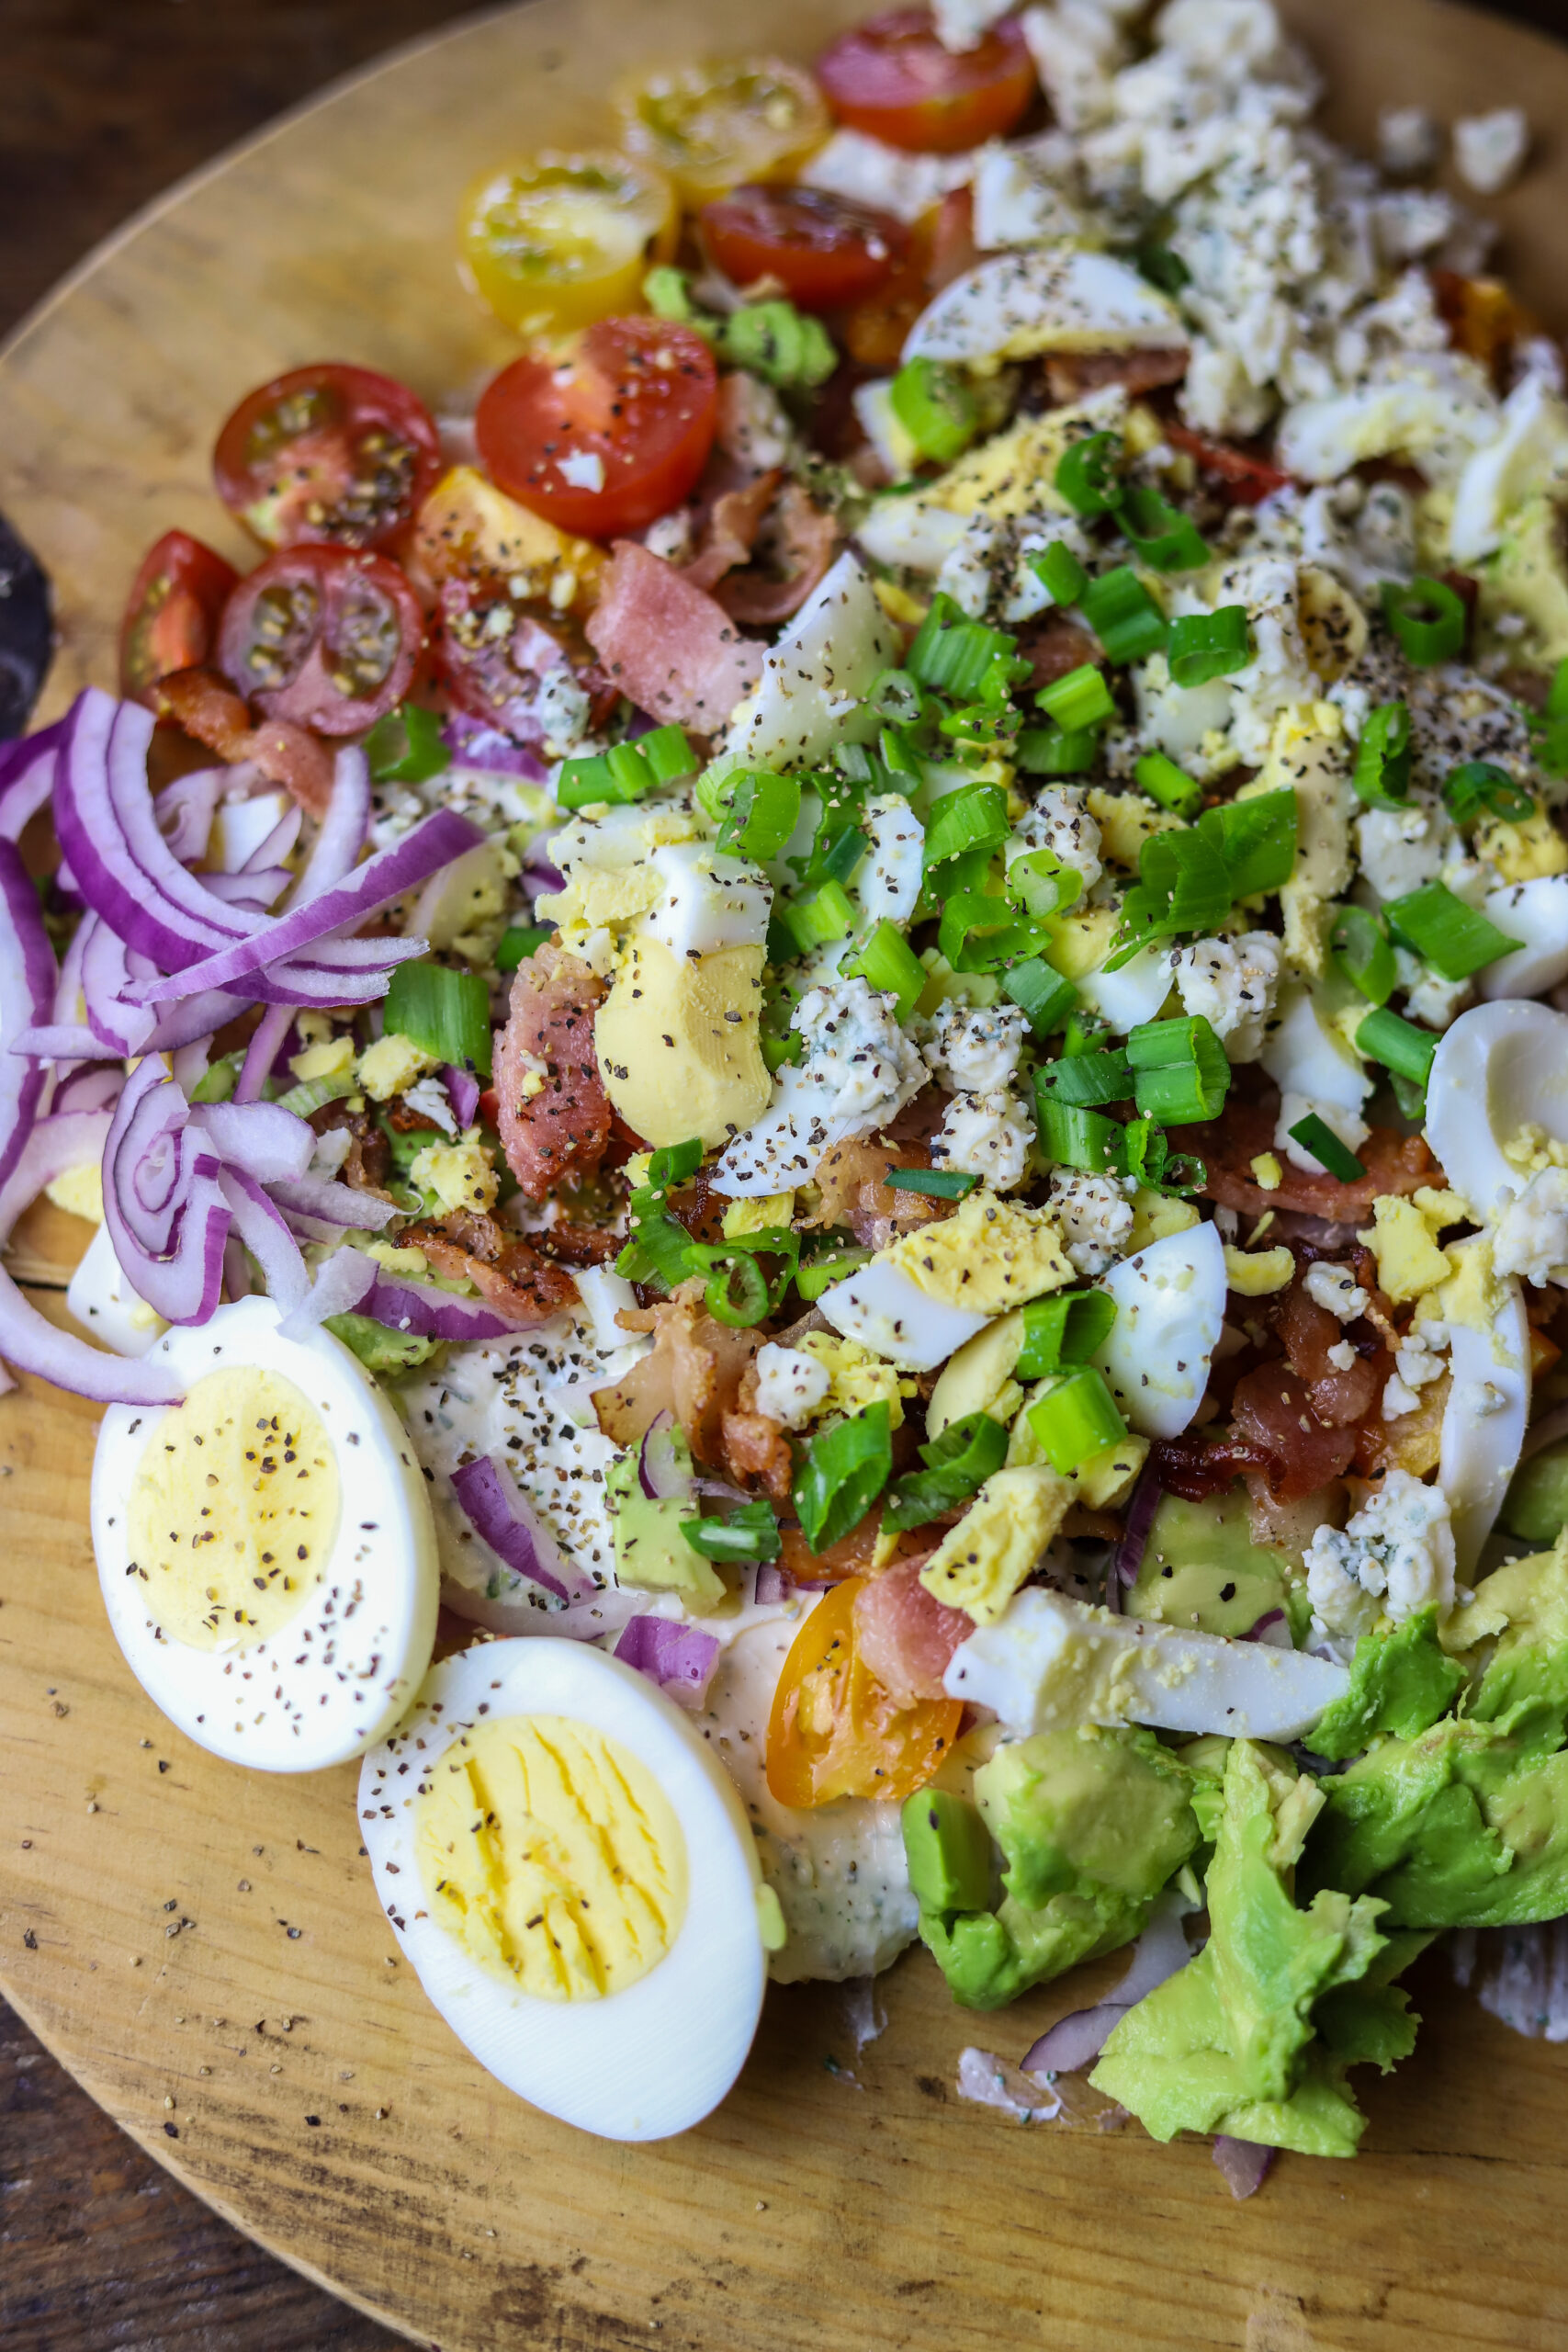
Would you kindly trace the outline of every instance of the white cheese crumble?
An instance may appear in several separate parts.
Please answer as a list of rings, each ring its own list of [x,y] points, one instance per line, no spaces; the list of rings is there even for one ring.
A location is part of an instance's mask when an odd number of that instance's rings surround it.
[[[1474,192],[1489,196],[1498,194],[1518,175],[1529,145],[1529,121],[1522,108],[1506,106],[1478,116],[1462,117],[1455,122],[1453,132],[1454,162],[1460,176]]]
[[[1019,1184],[1028,1171],[1035,1130],[1032,1115],[1021,1097],[1005,1087],[981,1092],[955,1094],[946,1109],[942,1128],[931,1143],[932,1160],[946,1168],[982,1178],[994,1191],[1008,1192]]]
[[[1132,1204],[1114,1178],[1055,1167],[1050,1174],[1049,1206],[1061,1226],[1068,1259],[1078,1273],[1087,1277],[1099,1276],[1121,1257],[1133,1231],[1134,1214]]]
[[[1021,1009],[1003,1001],[987,1007],[970,1007],[955,1001],[943,1002],[933,1017],[931,1035],[925,1046],[925,1058],[935,1077],[956,1092],[991,1092],[1009,1086],[1017,1070],[1027,1029],[1026,1018]]]
[[[1445,1618],[1454,1603],[1455,1548],[1448,1502],[1439,1487],[1426,1484],[1397,1467],[1385,1472],[1382,1487],[1342,1531],[1322,1526],[1304,1551],[1309,1593],[1322,1628],[1331,1634],[1358,1634],[1374,1629],[1383,1615],[1396,1623],[1432,1602]]]
[[[1233,1064],[1256,1060],[1262,1052],[1268,1023],[1273,1012],[1280,973],[1280,944],[1272,933],[1253,931],[1234,939],[1212,938],[1196,942],[1176,956],[1173,968],[1176,984],[1185,1012],[1207,1018]]]
[[[1365,1314],[1369,1301],[1368,1293],[1346,1266],[1317,1261],[1309,1266],[1303,1278],[1303,1288],[1309,1299],[1344,1323],[1357,1319]]]
[[[1442,151],[1442,134],[1437,120],[1427,109],[1415,104],[1382,107],[1379,112],[1377,141],[1379,160],[1383,170],[1393,175],[1416,175],[1435,168]]]
[[[1010,867],[1015,857],[1035,850],[1046,850],[1079,876],[1083,894],[1087,896],[1101,877],[1101,831],[1095,818],[1087,810],[1083,787],[1070,786],[1045,787],[1038,792],[1018,823],[1005,848],[1006,861]]]
[[[755,1362],[757,1383],[755,1409],[790,1429],[801,1428],[827,1397],[831,1383],[829,1368],[813,1355],[770,1341],[760,1348]]]
[[[556,466],[563,480],[572,487],[596,494],[603,490],[604,483],[604,468],[602,455],[593,451],[570,451],[557,458]]]

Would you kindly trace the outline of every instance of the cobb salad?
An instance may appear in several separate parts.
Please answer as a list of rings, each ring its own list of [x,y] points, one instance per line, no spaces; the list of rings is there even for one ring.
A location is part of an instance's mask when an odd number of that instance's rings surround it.
[[[473,403],[346,363],[298,368],[249,395],[217,439],[217,493],[264,552],[245,572],[183,531],[158,540],[130,593],[119,683],[0,751],[0,1234],[43,1192],[94,1227],[58,1329],[0,1272],[0,1357],[103,1404],[91,1515],[106,1610],[132,1672],[187,1736],[233,1764],[286,1772],[359,1761],[358,1815],[378,1895],[433,2001],[483,2065],[551,2114],[626,2140],[689,2128],[730,2088],[773,1980],[868,1977],[921,1942],[964,2008],[986,2013],[1125,1947],[1122,1984],[1007,2060],[967,2050],[959,2086],[1021,2113],[1055,2113],[1074,2075],[1157,2137],[1212,2132],[1238,2188],[1272,2148],[1348,2157],[1365,2128],[1348,2070],[1406,2058],[1417,2029],[1401,1977],[1435,1936],[1568,1914],[1568,416],[1560,349],[1486,270],[1487,228],[1432,178],[1442,127],[1393,107],[1374,168],[1313,128],[1319,81],[1265,0],[939,2],[850,30],[808,68],[771,57],[660,65],[620,85],[603,150],[504,162],[464,202],[462,271],[524,345]],[[1460,175],[1487,194],[1524,163],[1528,127],[1509,109],[1453,127]]]

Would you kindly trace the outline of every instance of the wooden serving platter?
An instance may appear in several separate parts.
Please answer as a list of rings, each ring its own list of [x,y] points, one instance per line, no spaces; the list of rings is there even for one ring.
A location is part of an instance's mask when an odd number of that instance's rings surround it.
[[[85,1518],[94,1409],[29,1381],[0,1402],[0,1989],[122,2125],[233,2222],[408,2336],[457,2352],[524,2346],[594,2352],[639,2344],[770,2352],[1134,2346],[1256,2352],[1557,2352],[1568,2340],[1568,2052],[1515,2037],[1454,1991],[1438,1957],[1416,1978],[1426,2020],[1416,2058],[1387,2084],[1360,2077],[1371,2124],[1354,2166],[1285,2158],[1253,2201],[1233,2205],[1202,2143],[1159,2149],[1140,2133],[1019,2125],[955,2099],[957,2054],[972,2040],[1016,2056],[1072,1996],[1041,1994],[991,2020],[955,2011],[934,1968],[916,1953],[878,1984],[886,2030],[859,2048],[863,1997],[824,1987],[772,1993],[752,2061],[725,2108],[681,2142],[630,2149],[584,2139],[502,2094],[434,2016],[385,1927],[359,1848],[349,1771],[295,1781],[248,1775],[186,1746],[145,1700],[115,1650],[100,1610]],[[215,424],[250,385],[303,360],[341,356],[403,376],[434,404],[471,388],[513,347],[457,287],[450,222],[466,179],[511,149],[603,136],[602,90],[622,65],[760,45],[803,56],[858,10],[827,0],[538,0],[412,51],[287,120],[152,209],[71,278],[0,356],[0,501],[54,572],[62,637],[44,717],[88,681],[113,682],[113,637],[125,588],[146,545],[175,524],[243,553],[205,477]],[[1332,74],[1335,128],[1367,144],[1380,103],[1424,100],[1443,116],[1522,100],[1541,142],[1531,174],[1500,206],[1515,283],[1551,323],[1568,324],[1559,288],[1568,204],[1568,51],[1437,0],[1299,0],[1288,10]],[[9,1261],[51,1313],[85,1228],[43,1209],[19,1232]]]

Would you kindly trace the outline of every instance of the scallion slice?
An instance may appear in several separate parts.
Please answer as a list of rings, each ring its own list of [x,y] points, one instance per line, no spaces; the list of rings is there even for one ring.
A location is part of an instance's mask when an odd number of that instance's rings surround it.
[[[1016,1379],[1029,1383],[1053,1374],[1067,1366],[1088,1362],[1104,1341],[1116,1319],[1117,1308],[1110,1295],[1099,1289],[1081,1292],[1061,1292],[1028,1303],[1023,1310],[1023,1345],[1013,1369]]]
[[[840,978],[862,978],[875,990],[893,993],[897,1001],[897,1016],[900,1021],[907,1019],[926,985],[928,975],[901,932],[891,921],[882,919],[854,956],[840,964]]]
[[[1146,837],[1139,853],[1140,888],[1129,893],[1123,912],[1141,891],[1148,896],[1153,931],[1165,934],[1213,930],[1227,915],[1235,895],[1231,874],[1221,844],[1205,830],[1188,831],[1167,831]],[[1141,910],[1132,909],[1134,920]]]
[[[1119,566],[1090,582],[1079,600],[1079,609],[1100,639],[1109,662],[1125,664],[1152,653],[1166,643],[1168,626],[1162,612],[1130,566]]]
[[[1299,811],[1295,788],[1288,786],[1205,810],[1198,821],[1198,832],[1218,849],[1226,865],[1233,899],[1245,899],[1279,889],[1291,876],[1296,859]]]
[[[951,1170],[910,1168],[889,1170],[884,1181],[888,1189],[935,1198],[958,1200],[964,1198],[975,1190],[980,1180],[973,1173]]]
[[[728,802],[716,843],[718,850],[762,862],[777,856],[790,839],[798,822],[801,806],[801,786],[798,777],[762,771],[745,771],[727,780]]]
[[[1071,908],[1082,894],[1083,879],[1077,869],[1068,865],[1048,848],[1021,854],[1008,865],[1006,876],[1006,895],[1030,919],[1039,923]]]
[[[1069,730],[1057,727],[1022,729],[1013,748],[1014,763],[1027,774],[1050,776],[1085,774],[1094,767],[1100,748],[1101,735],[1097,729]]]
[[[231,1098],[243,1067],[244,1056],[243,1051],[236,1051],[211,1061],[202,1076],[190,1090],[189,1100],[193,1102],[218,1103],[227,1102]]]
[[[1127,1435],[1126,1425],[1101,1373],[1087,1363],[1061,1377],[1028,1408],[1028,1421],[1053,1467],[1061,1476],[1070,1475],[1092,1456]]]
[[[1128,1036],[1124,1054],[1134,1078],[1134,1100],[1139,1113],[1169,1126],[1213,1119],[1224,1106],[1230,1082],[1230,1067],[1224,1050],[1207,1018],[1199,1014],[1140,1023]]]
[[[1120,503],[1124,493],[1120,473],[1122,447],[1120,436],[1109,431],[1095,432],[1071,444],[1057,463],[1053,484],[1059,494],[1077,515],[1091,517],[1106,514]]]
[[[1028,567],[1046,588],[1055,605],[1063,606],[1077,604],[1089,582],[1089,575],[1069,548],[1059,539],[1028,560]]]
[[[949,595],[938,593],[906,657],[906,669],[918,684],[962,704],[977,702],[998,705],[1005,701],[1010,687],[1029,674],[1029,665],[1015,657],[1016,639],[968,617]]]
[[[887,395],[894,415],[922,455],[941,464],[950,463],[968,446],[977,429],[979,412],[975,396],[964,379],[953,368],[924,356],[903,364],[892,382]]]
[[[1035,702],[1063,730],[1077,731],[1100,726],[1116,716],[1116,707],[1100,666],[1084,662],[1035,695]]]
[[[1150,485],[1130,485],[1117,514],[1117,526],[1136,548],[1143,561],[1156,571],[1174,572],[1199,569],[1212,560],[1212,550],[1188,514],[1171,504]]]
[[[495,968],[502,973],[514,972],[522,962],[531,956],[554,935],[551,926],[540,925],[510,926],[502,933],[495,952]]]
[[[1237,604],[1218,608],[1213,614],[1183,616],[1170,623],[1167,649],[1171,679],[1179,687],[1192,688],[1245,668],[1253,657],[1247,606]]]
[[[943,903],[939,931],[939,951],[956,973],[981,973],[999,970],[1014,961],[1037,954],[1043,939],[1037,925],[1019,922],[1007,899],[976,891],[958,891]]]
[[[1077,1002],[1077,988],[1041,958],[1032,957],[1009,968],[1001,980],[1003,993],[1022,1010],[1035,1036],[1043,1037],[1063,1025]]]
[[[1337,910],[1330,938],[1331,950],[1338,966],[1360,993],[1375,1006],[1384,1005],[1397,984],[1397,968],[1393,946],[1380,920],[1367,909],[1349,904]]]
[[[451,765],[452,754],[443,740],[441,715],[424,706],[406,704],[378,720],[365,740],[364,748],[372,781],[417,784],[430,780]]]
[[[298,1081],[276,1098],[278,1107],[305,1118],[332,1101],[341,1099],[355,1091],[356,1081],[350,1073]],[[192,1096],[192,1101],[229,1099],[197,1094]]]
[[[1384,582],[1382,592],[1384,619],[1408,660],[1417,667],[1428,667],[1452,658],[1462,650],[1468,632],[1469,616],[1464,599],[1445,582],[1421,574],[1406,583]]]
[[[880,1495],[891,1473],[890,1407],[881,1400],[820,1431],[807,1445],[794,1481],[793,1498],[803,1532],[813,1553],[821,1555],[853,1529]]]
[[[626,1279],[666,1292],[673,1291],[690,1274],[688,1257],[692,1244],[689,1230],[667,1212],[664,1189],[649,1186],[633,1191],[628,1205],[632,1235],[615,1260],[615,1272]]]
[[[1165,753],[1156,752],[1142,755],[1134,765],[1134,782],[1156,803],[1187,820],[1193,817],[1202,805],[1202,786]]]
[[[883,1527],[893,1532],[924,1525],[964,1501],[1004,1463],[1009,1442],[1008,1429],[981,1409],[960,1418],[919,1449],[926,1469],[908,1474],[892,1483],[883,1516]]]
[[[386,1033],[401,1035],[436,1059],[488,1078],[492,1070],[489,987],[478,973],[456,971],[431,962],[402,963],[394,969],[383,1008]]]
[[[662,1190],[682,1184],[701,1168],[705,1148],[700,1137],[693,1137],[677,1144],[656,1148],[650,1155],[647,1181],[649,1186]]]
[[[1521,944],[1505,933],[1483,914],[1467,905],[1441,882],[1434,881],[1388,903],[1385,912],[1393,935],[1425,959],[1442,978],[1453,981],[1467,978]]]
[[[1438,1043],[1438,1037],[1382,1006],[1367,1013],[1356,1032],[1356,1043],[1359,1051],[1376,1060],[1392,1071],[1425,1090]]]
[[[776,903],[769,932],[769,959],[783,962],[808,954],[814,947],[847,937],[852,927],[855,911],[840,881],[829,878],[809,895]],[[773,954],[775,933],[783,953]]]
[[[1407,804],[1412,760],[1410,717],[1407,704],[1398,699],[1372,709],[1364,722],[1352,771],[1352,784],[1360,800],[1371,808],[1397,808]]]
[[[1134,1099],[1134,1079],[1126,1053],[1119,1050],[1101,1049],[1067,1057],[1039,1068],[1034,1078],[1039,1098],[1067,1107],[1094,1107]]]
[[[1515,782],[1509,773],[1493,762],[1474,761],[1462,763],[1452,771],[1442,786],[1442,797],[1457,825],[1466,825],[1483,814],[1517,824],[1535,814],[1536,799]]]
[[[764,1497],[734,1509],[728,1517],[711,1516],[682,1522],[682,1531],[687,1542],[705,1557],[719,1562],[766,1562],[778,1558],[783,1544],[773,1506]]]
[[[1049,1161],[1095,1173],[1119,1172],[1123,1152],[1122,1131],[1119,1124],[1098,1110],[1057,1102],[1052,1092],[1040,1084],[1043,1072],[1037,1072],[1035,1090],[1039,1141]]]
[[[878,676],[866,698],[868,705],[880,718],[899,726],[915,726],[923,718],[927,707],[926,699],[919,685],[907,671],[888,668]]]
[[[1303,1117],[1289,1130],[1290,1136],[1316,1159],[1329,1174],[1341,1182],[1349,1183],[1362,1179],[1366,1173],[1365,1166],[1318,1114],[1313,1113]]]
[[[944,795],[933,807],[925,834],[924,865],[927,873],[950,859],[976,849],[994,849],[1009,839],[1010,830],[1005,789],[995,785],[972,785]]]
[[[867,1262],[874,1253],[867,1248],[846,1245],[821,1253],[799,1267],[795,1276],[795,1286],[802,1299],[810,1305],[819,1298],[823,1291],[844,1278],[857,1267]]]

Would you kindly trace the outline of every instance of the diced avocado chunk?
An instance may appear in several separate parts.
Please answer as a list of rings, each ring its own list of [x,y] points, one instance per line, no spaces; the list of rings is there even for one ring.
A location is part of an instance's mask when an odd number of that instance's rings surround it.
[[[1438,1640],[1436,1605],[1416,1612],[1385,1635],[1366,1634],[1358,1641],[1348,1688],[1322,1715],[1304,1744],[1311,1753],[1337,1762],[1363,1751],[1377,1733],[1391,1733],[1409,1738],[1424,1731],[1446,1712],[1467,1679],[1464,1668],[1446,1656]]]
[[[604,1476],[610,1514],[618,1582],[646,1589],[676,1591],[698,1614],[711,1611],[726,1599],[727,1586],[711,1564],[686,1540],[682,1521],[694,1515],[689,1505],[679,1498],[652,1499],[642,1491],[636,1447],[611,1463]],[[691,1453],[682,1433],[674,1431],[675,1466],[690,1471]]]
[[[1167,1492],[1159,1501],[1139,1572],[1127,1605],[1129,1614],[1234,1637],[1244,1634],[1271,1611],[1287,1608],[1294,1585],[1285,1553],[1252,1543],[1245,1494],[1227,1495],[1197,1504]]]
[[[344,1342],[371,1373],[382,1374],[406,1370],[425,1363],[443,1343],[434,1338],[397,1331],[371,1317],[350,1312],[324,1317],[324,1328]]]
[[[908,1797],[902,1809],[901,1823],[911,1888],[922,1911],[940,1913],[985,1910],[991,1899],[992,1844],[977,1806],[952,1792],[931,1788]]]
[[[1365,2124],[1343,2079],[1348,2065],[1369,2056],[1389,2066],[1412,2047],[1416,2022],[1388,1980],[1413,1959],[1423,1939],[1389,1939],[1377,1928],[1379,1905],[1325,1888],[1304,1910],[1292,1899],[1292,1871],[1323,1795],[1310,1779],[1280,1768],[1258,1744],[1237,1739],[1226,1758],[1224,1814],[1206,1885],[1212,1935],[1202,1952],[1137,2004],[1112,2030],[1090,2082],[1126,2107],[1161,2141],[1186,2128],[1326,2155],[1352,2155]]]
[[[1568,1521],[1568,1439],[1545,1448],[1518,1467],[1511,1482],[1500,1515],[1503,1527],[1529,1543],[1545,1545],[1554,1543]]]

